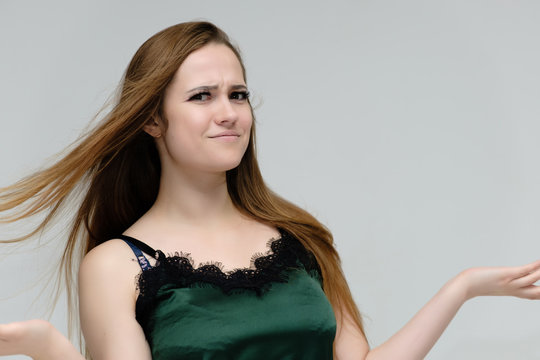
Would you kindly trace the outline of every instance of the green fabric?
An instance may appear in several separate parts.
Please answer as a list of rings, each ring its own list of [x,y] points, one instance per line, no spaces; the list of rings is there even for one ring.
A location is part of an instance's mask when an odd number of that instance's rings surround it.
[[[153,360],[187,359],[218,360],[276,359],[283,360],[301,359],[310,360],[328,360],[333,358],[333,343],[335,335],[336,323],[332,308],[323,291],[317,275],[308,273],[305,269],[287,269],[288,281],[284,283],[272,283],[270,290],[259,296],[253,290],[239,289],[230,294],[226,294],[218,287],[200,283],[190,287],[180,288],[168,285],[162,286],[157,294],[157,306],[153,309],[150,317],[148,333],[151,344]]]

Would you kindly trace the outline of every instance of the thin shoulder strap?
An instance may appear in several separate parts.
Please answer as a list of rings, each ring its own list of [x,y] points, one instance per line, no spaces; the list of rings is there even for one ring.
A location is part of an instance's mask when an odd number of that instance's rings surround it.
[[[136,256],[140,266],[143,271],[147,270],[152,268],[148,260],[143,253],[144,252],[150,255],[155,256],[156,252],[155,250],[146,244],[132,237],[125,235],[119,235],[118,238],[121,239],[128,244]]]

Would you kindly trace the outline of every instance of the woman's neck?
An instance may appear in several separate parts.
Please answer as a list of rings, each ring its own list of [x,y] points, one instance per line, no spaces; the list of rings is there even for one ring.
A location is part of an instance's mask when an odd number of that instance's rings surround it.
[[[174,176],[163,174],[157,199],[150,211],[155,216],[159,216],[162,220],[188,223],[193,225],[198,224],[205,224],[205,226],[214,223],[226,222],[233,217],[237,216],[238,212],[233,203],[228,193],[225,173],[191,173],[183,172],[181,173],[175,173]]]

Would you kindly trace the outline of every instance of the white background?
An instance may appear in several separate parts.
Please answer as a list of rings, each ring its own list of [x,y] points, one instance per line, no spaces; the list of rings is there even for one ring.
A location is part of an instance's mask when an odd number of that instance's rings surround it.
[[[445,282],[465,268],[478,265],[515,265],[540,259],[540,121],[540,1],[398,1],[201,1],[30,1],[0,0],[0,186],[5,186],[42,165],[45,161],[74,140],[112,92],[136,48],[153,33],[183,20],[206,19],[217,23],[240,45],[247,67],[249,84],[257,109],[259,157],[264,177],[274,190],[310,211],[332,229],[353,294],[363,314],[370,343],[377,346],[398,330]],[[482,298],[466,303],[427,359],[540,359],[540,303],[507,298]],[[55,230],[43,236],[53,242],[38,251],[0,249],[0,323],[39,316],[48,295],[40,296],[37,307],[29,307],[39,292],[39,286],[22,293],[44,272],[46,262],[63,247]],[[65,332],[65,309],[62,302],[51,320]]]

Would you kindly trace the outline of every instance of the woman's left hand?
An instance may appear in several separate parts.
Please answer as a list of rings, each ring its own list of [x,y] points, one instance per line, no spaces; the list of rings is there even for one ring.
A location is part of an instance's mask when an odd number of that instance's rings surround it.
[[[56,329],[47,321],[37,319],[7,324],[0,324],[0,356],[21,354],[29,356],[36,360],[62,359],[71,360],[84,360],[84,358],[72,344]]]
[[[22,354],[30,356],[35,358],[46,352],[46,347],[53,332],[54,328],[47,321],[39,320],[30,320],[28,321],[18,322],[0,325],[0,356]]]
[[[473,268],[466,270],[459,275],[466,284],[466,293],[468,299],[478,296],[513,296],[515,297],[536,300],[540,299],[540,285],[535,285],[536,282],[540,281],[540,260],[526,265],[513,267],[483,267]]]

